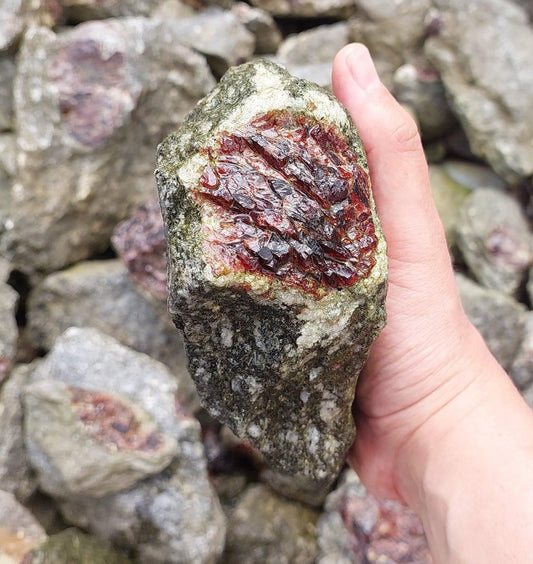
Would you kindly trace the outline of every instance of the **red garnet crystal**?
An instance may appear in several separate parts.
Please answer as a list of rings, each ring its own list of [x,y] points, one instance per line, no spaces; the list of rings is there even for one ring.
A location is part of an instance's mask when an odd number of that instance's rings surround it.
[[[203,170],[195,197],[217,217],[217,228],[205,227],[204,247],[220,266],[213,265],[214,271],[239,270],[270,275],[291,286],[316,294],[319,289],[336,289],[349,286],[368,275],[375,262],[374,254],[377,243],[369,200],[369,176],[357,162],[359,158],[332,126],[325,126],[307,115],[282,110],[267,112],[235,132],[221,134],[215,147],[206,150],[210,162]]]

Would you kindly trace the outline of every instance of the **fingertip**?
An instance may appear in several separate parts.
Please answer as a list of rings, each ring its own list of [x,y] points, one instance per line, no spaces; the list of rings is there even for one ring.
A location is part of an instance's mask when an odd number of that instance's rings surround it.
[[[346,46],[340,50],[334,59],[332,77],[333,88],[335,92],[341,99],[347,96],[353,97],[363,93],[372,86],[381,84],[378,74],[369,51],[365,45],[358,43],[353,43]]]

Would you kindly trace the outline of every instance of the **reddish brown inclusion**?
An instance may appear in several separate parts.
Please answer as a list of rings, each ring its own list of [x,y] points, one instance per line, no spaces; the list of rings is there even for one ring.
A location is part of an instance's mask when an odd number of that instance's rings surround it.
[[[309,117],[284,111],[273,111],[260,116],[238,131],[221,135],[215,148],[207,151],[210,162],[201,175],[197,196],[216,204],[216,213],[219,218],[219,231],[207,237],[217,259],[236,271],[240,269],[275,276],[290,285],[311,292],[316,292],[318,288],[339,288],[349,286],[368,275],[375,262],[374,254],[377,242],[369,202],[369,183],[367,174],[357,163],[357,156],[331,127],[325,127]]]
[[[71,403],[74,411],[85,426],[90,436],[97,441],[120,450],[155,451],[161,443],[160,437],[155,433],[146,434],[141,431],[140,425],[130,408],[123,403],[102,392],[92,391],[70,387]]]

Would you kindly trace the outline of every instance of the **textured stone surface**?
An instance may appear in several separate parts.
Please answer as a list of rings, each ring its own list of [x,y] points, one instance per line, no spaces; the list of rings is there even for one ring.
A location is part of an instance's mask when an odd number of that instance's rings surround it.
[[[30,294],[27,307],[28,337],[35,347],[48,350],[52,347],[57,337],[71,326],[81,326],[94,327],[136,350],[143,352],[164,363],[170,368],[180,382],[180,394],[186,404],[193,406],[197,401],[193,386],[187,371],[185,354],[181,336],[175,330],[162,304],[159,311],[138,292],[123,264],[117,260],[103,261],[87,261],[63,271],[49,275]]]
[[[510,182],[514,182],[533,173],[533,73],[529,55],[533,50],[533,31],[524,12],[508,0],[476,0],[466,3],[461,0],[435,0],[435,4],[439,9],[439,32],[426,43],[426,52],[441,74],[453,108],[467,134],[472,150],[490,164],[498,174]],[[485,56],[489,45],[492,56]]]
[[[102,496],[127,489],[145,477],[158,473],[168,466],[178,451],[177,443],[171,436],[162,433],[148,413],[123,397],[104,391],[89,390],[55,380],[52,372],[52,378],[34,382],[24,391],[25,435],[31,461],[37,472],[40,486],[46,493],[58,497],[68,497],[74,495]],[[129,367],[126,363],[124,367],[127,376]]]
[[[327,497],[325,510],[317,525],[318,531],[319,556],[316,560],[317,564],[350,564],[355,562],[369,564],[397,564],[401,563],[420,564],[432,564],[432,560],[421,522],[417,515],[407,507],[395,501],[377,499],[366,491],[353,471],[347,469],[338,488]]]
[[[354,12],[357,2],[353,0],[257,0],[252,0],[252,4],[276,16],[299,17],[310,17],[337,16],[346,17]]]
[[[10,493],[0,490],[0,562],[3,564],[20,564],[24,558],[25,554],[38,544],[46,540],[46,534],[44,530],[30,512],[17,502],[14,496]]]
[[[427,142],[443,136],[451,132],[457,125],[456,120],[447,102],[444,87],[438,74],[428,66],[416,65],[409,63],[398,68],[393,77],[393,92],[398,101],[411,107],[414,111],[419,125],[423,140]]]
[[[166,301],[168,293],[167,288],[167,276],[166,245],[163,222],[158,199],[153,199],[139,207],[130,217],[119,224],[114,231],[112,238],[113,247],[127,267],[131,275],[140,288],[150,296],[160,301]]]
[[[271,15],[265,11],[251,6],[243,2],[236,2],[231,9],[232,12],[238,19],[255,37],[255,54],[268,54],[275,53],[279,46],[282,40],[282,35],[275,21]]]
[[[368,348],[384,323],[383,303],[386,277],[385,247],[370,192],[363,148],[345,110],[325,90],[292,78],[278,65],[262,61],[233,69],[189,117],[182,128],[159,146],[157,173],[162,207],[168,235],[170,311],[176,323],[184,327],[190,369],[206,409],[260,449],[278,476],[270,479],[286,493],[317,504],[335,477],[354,435],[351,407],[357,376],[366,359]]]
[[[533,383],[533,312],[529,311],[526,315],[526,322],[523,339],[512,363],[509,369],[509,373],[515,383],[519,389],[523,389]]]
[[[23,434],[23,414],[21,397],[23,389],[28,381],[28,376],[33,369],[34,365],[20,365],[14,369],[8,380],[1,389],[0,394],[0,484],[3,490],[13,493],[20,500],[25,502],[37,488],[37,484],[27,458]]]
[[[67,520],[121,546],[138,550],[140,562],[213,562],[223,549],[225,523],[219,504],[207,480],[206,465],[198,422],[190,416],[179,401],[176,381],[163,365],[144,355],[127,349],[111,338],[92,329],[70,328],[56,343],[53,349],[32,374],[32,383],[26,393],[26,401],[45,384],[52,382],[59,391],[66,386],[104,396],[119,397],[137,413],[144,411],[155,425],[157,434],[172,438],[177,444],[176,455],[164,472],[139,482],[133,487],[125,481],[126,490],[99,498],[69,494],[68,490],[58,491],[54,487],[66,471],[86,474],[85,484],[94,482],[97,474],[111,476],[112,465],[117,461],[116,453],[132,453],[132,446],[151,443],[138,435],[130,420],[119,410],[108,412],[110,420],[105,419],[108,406],[104,401],[97,404],[79,405],[73,410],[81,420],[70,440],[59,431],[47,440],[45,434],[50,425],[44,418],[41,426],[34,425],[32,411],[47,408],[30,403],[27,409],[26,440],[31,462],[37,471],[42,488],[55,493]],[[101,458],[97,467],[90,467],[102,438],[114,441],[113,452]],[[55,409],[50,415],[51,420],[58,417]],[[89,457],[85,446],[93,451]],[[66,465],[68,455],[72,465]],[[93,438],[92,445],[86,439]]]
[[[143,16],[148,16],[162,4],[164,0],[60,0],[64,11],[64,15],[69,21],[80,22],[91,20],[116,17]]]
[[[190,419],[187,437],[182,434],[179,442],[182,453],[171,467],[159,476],[143,481],[135,488],[99,499],[89,498],[72,498],[61,503],[62,512],[67,520],[89,530],[97,536],[125,548],[133,549],[139,563],[168,564],[187,564],[192,562],[202,564],[213,564],[218,561],[224,547],[226,523],[218,501],[207,478],[205,461],[198,423]]]
[[[23,19],[9,9],[9,6],[4,6],[0,5],[0,53],[3,53],[13,47],[19,39],[24,27],[24,23]]]
[[[189,47],[205,55],[211,68],[216,75],[222,75],[230,66],[242,63],[251,57],[255,49],[255,40],[254,36],[233,13],[213,8],[187,19],[166,22],[165,27],[170,35]]]
[[[358,15],[349,21],[349,40],[361,42],[367,45],[376,63],[377,68],[382,79],[386,84],[392,86],[392,77],[395,70],[405,63],[414,62],[419,58],[419,52],[427,33],[426,17],[431,5],[431,0],[358,0]]]
[[[51,536],[44,542],[35,548],[27,555],[22,564],[130,564],[130,559],[116,552],[109,546],[75,529],[68,529]]]
[[[58,34],[43,28],[30,28],[25,36],[20,54],[14,94],[20,165],[13,191],[14,204],[10,230],[5,234],[2,246],[22,271],[29,272],[37,270],[52,271],[107,248],[113,226],[153,193],[153,148],[162,137],[176,126],[191,107],[214,83],[204,59],[183,46],[169,30],[162,32],[159,24],[144,19],[122,19],[86,23]]]
[[[179,452],[176,440],[183,431],[176,416],[178,386],[176,381],[164,366],[147,356],[122,346],[115,340],[93,329],[70,328],[61,336],[43,362],[38,365],[24,394],[25,424],[25,439],[29,457],[37,473],[42,489],[53,496],[62,497],[75,494],[100,496],[129,488],[143,477],[162,471]]]
[[[233,511],[228,522],[228,531],[225,555],[225,561],[229,564],[255,564],[259,562],[267,564],[310,564],[314,562],[317,554],[317,546],[315,525],[318,517],[318,513],[298,503],[287,500],[276,495],[264,485],[253,485],[246,490]]]
[[[494,172],[490,167],[477,163],[452,159],[443,161],[442,166],[446,173],[454,180],[470,189],[487,188],[505,189],[505,182],[498,176]]]
[[[331,72],[333,59],[338,51],[349,42],[348,35],[348,26],[346,22],[339,22],[334,24],[320,26],[304,32],[289,36],[280,46],[275,60],[287,68],[291,74],[300,78],[311,80],[321,86],[331,87]]]
[[[461,210],[470,194],[470,190],[449,176],[444,167],[437,165],[430,165],[429,169],[431,186],[437,209],[445,230],[446,238],[449,250],[455,247],[457,236],[457,226]]]
[[[504,369],[508,369],[516,355],[524,336],[526,320],[526,308],[511,298],[499,292],[487,289],[479,285],[460,274],[456,274],[456,279],[465,311],[470,320],[481,333],[489,349]]]
[[[13,108],[12,97],[13,83],[15,72],[15,63],[12,57],[0,55],[0,131],[10,130],[13,126]]]
[[[15,290],[10,286],[0,281],[0,385],[8,375],[16,352],[18,334],[18,330],[15,315],[19,296]]]
[[[10,132],[5,133],[0,133],[0,239],[6,227],[6,223],[10,214],[9,210],[11,206],[11,188],[12,180],[16,170],[16,148],[15,135]]]
[[[466,263],[479,282],[486,287],[511,295],[515,294],[525,278],[527,271],[533,260],[533,239],[525,216],[518,202],[506,193],[493,189],[480,189],[474,191],[465,202],[457,222],[457,242]]]

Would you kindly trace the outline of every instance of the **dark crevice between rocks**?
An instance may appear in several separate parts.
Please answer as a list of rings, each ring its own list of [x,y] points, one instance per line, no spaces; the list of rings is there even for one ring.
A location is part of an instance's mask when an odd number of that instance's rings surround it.
[[[330,25],[341,21],[345,21],[345,18],[335,17],[307,18],[281,17],[275,17],[275,20],[284,38],[289,35],[298,33],[312,29],[322,25]]]
[[[21,328],[25,328],[27,320],[26,318],[27,312],[27,298],[32,288],[28,276],[24,273],[18,270],[13,270],[8,278],[7,283],[19,294],[18,307],[17,305],[16,317],[17,325]]]

